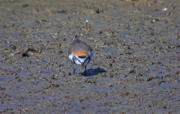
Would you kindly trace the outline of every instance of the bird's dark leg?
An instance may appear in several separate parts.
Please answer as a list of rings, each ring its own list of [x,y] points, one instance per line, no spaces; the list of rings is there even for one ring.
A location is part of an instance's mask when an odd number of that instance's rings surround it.
[[[84,67],[84,72],[86,76],[87,71],[86,70],[87,66],[85,64]]]
[[[76,72],[75,65],[72,61],[72,72],[73,70],[72,74],[75,75]]]
[[[75,63],[74,65],[73,63],[73,76],[76,72]]]
[[[75,57],[73,57],[72,65],[73,67],[73,75],[77,74],[76,73],[76,69],[75,62]]]

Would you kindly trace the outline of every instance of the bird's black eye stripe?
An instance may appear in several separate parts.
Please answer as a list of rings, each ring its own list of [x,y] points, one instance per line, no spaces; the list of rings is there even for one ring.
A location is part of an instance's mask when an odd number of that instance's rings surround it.
[[[76,59],[78,61],[82,64],[82,63],[79,59],[74,56],[73,58],[73,62],[74,64]]]
[[[76,57],[73,57],[72,61],[73,59],[73,63],[75,63],[75,61]]]
[[[76,59],[78,61],[82,64],[84,64],[88,61],[89,63],[90,59],[90,56],[87,57],[83,63],[77,58],[74,56],[72,60],[73,60],[73,62],[74,64]]]
[[[90,56],[88,56],[83,63],[84,64],[85,64],[87,60],[89,63],[90,60]]]

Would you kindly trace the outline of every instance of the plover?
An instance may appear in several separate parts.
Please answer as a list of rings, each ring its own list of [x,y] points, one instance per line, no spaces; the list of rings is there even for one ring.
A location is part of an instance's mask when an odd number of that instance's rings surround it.
[[[76,36],[70,46],[68,53],[69,57],[68,55],[69,58],[72,62],[74,64],[80,65],[84,67],[84,73],[86,73],[86,67],[89,62],[90,62],[93,57],[93,51],[91,47],[86,43],[82,41]],[[73,64],[73,73],[75,73],[76,72]]]

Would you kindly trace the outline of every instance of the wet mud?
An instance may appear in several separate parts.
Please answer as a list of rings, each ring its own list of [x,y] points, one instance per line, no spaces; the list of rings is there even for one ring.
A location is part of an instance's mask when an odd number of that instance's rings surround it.
[[[0,0],[0,113],[5,114],[180,114],[180,19],[180,0]],[[75,35],[80,36],[80,39],[88,43],[93,49],[95,54],[94,58],[87,67],[87,74],[85,75],[81,66],[77,66],[78,73],[72,74],[72,65],[68,58],[68,48]]]

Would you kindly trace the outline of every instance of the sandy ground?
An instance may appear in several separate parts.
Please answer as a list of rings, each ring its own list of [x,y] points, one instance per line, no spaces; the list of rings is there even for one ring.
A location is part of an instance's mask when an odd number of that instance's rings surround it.
[[[0,113],[3,114],[180,114],[180,19],[180,0],[0,0]],[[79,73],[72,75],[72,65],[67,56],[67,52],[69,45],[75,35],[79,35],[81,40],[86,42],[94,48],[95,57],[88,66],[88,75],[79,74],[83,71],[80,66],[76,66]]]

